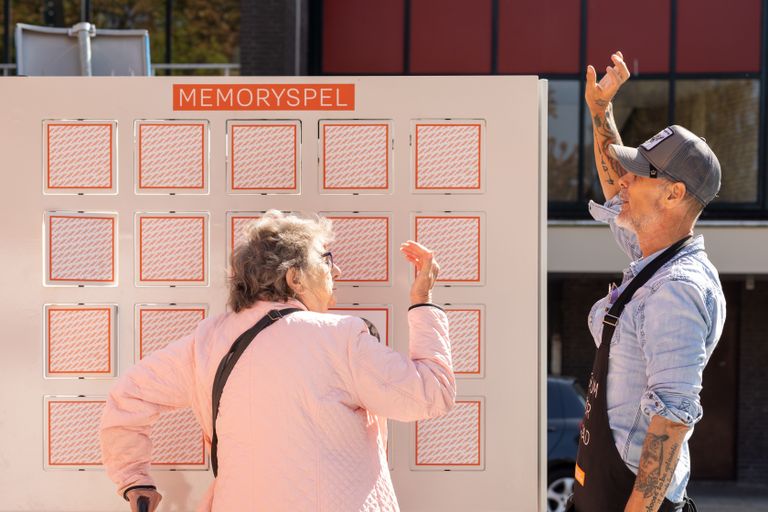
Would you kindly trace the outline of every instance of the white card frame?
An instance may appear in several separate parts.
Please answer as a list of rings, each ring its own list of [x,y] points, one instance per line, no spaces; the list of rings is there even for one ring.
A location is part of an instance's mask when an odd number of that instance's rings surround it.
[[[301,194],[302,171],[302,145],[303,129],[301,120],[294,119],[276,120],[272,119],[236,120],[232,119],[226,121],[226,190],[228,194],[257,195],[270,195],[274,194],[295,195]],[[235,128],[251,126],[274,126],[285,127],[292,126],[294,130],[294,187],[235,187]]]
[[[142,119],[134,121],[134,194],[139,195],[205,195],[209,194],[210,170],[210,122],[206,119],[171,120],[165,119]],[[156,186],[142,185],[141,167],[142,163],[141,126],[198,126],[202,127],[201,144],[201,168],[202,182],[201,186]]]
[[[42,146],[43,155],[42,160],[42,179],[44,195],[116,195],[119,189],[118,170],[118,123],[114,120],[91,120],[45,119],[42,125],[42,137],[44,142]],[[50,155],[50,127],[55,126],[90,126],[88,125],[109,126],[110,130],[110,182],[109,186],[77,186],[73,187],[51,186]]]
[[[118,324],[118,304],[78,303],[52,303],[43,305],[43,318],[42,322],[43,330],[43,378],[48,379],[58,380],[63,379],[75,380],[80,379],[112,379],[118,375],[118,352],[117,335],[119,331]],[[107,310],[109,314],[108,339],[108,371],[52,371],[51,366],[51,341],[50,312],[63,310]]]

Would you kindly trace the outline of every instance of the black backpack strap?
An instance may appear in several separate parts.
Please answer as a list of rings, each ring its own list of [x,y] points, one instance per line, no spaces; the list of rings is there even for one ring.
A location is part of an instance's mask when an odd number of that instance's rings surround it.
[[[645,266],[630,282],[604,317],[603,323],[610,328],[615,328],[619,318],[626,304],[631,300],[634,293],[650,279],[660,268],[674,257],[679,252],[693,241],[692,236],[688,235],[672,245],[652,261]]]
[[[213,430],[211,442],[211,463],[214,475],[217,476],[218,468],[216,423],[220,402],[224,387],[235,365],[256,335],[264,329],[283,317],[302,310],[298,308],[287,308],[280,310],[271,310],[253,326],[240,335],[230,348],[228,352],[222,359],[218,367],[213,384],[212,401],[212,416]]]

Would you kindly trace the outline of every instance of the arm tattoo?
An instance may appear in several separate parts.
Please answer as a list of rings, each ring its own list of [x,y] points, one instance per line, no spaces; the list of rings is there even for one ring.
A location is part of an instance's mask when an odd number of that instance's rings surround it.
[[[610,185],[614,185],[615,183],[611,176],[610,172],[605,160],[605,154],[603,150],[603,145],[596,142],[594,143],[597,144],[597,148],[600,155],[600,165],[602,170],[606,177],[606,183]],[[603,129],[603,123],[601,119],[599,113],[593,117],[594,128],[596,133],[601,133]]]
[[[644,444],[634,488],[643,495],[644,500],[648,503],[646,507],[646,512],[656,512],[664,499],[674,468],[673,464],[676,460],[679,444],[675,443],[670,446],[668,442],[670,437],[664,434],[659,435],[649,432]]]
[[[610,157],[608,150],[611,144],[621,144],[621,139],[612,114],[612,104],[603,101],[601,105],[605,104],[605,111],[604,115],[599,113],[593,117],[593,121],[595,144],[600,157],[600,166],[603,173],[606,184],[611,185],[615,185],[614,176],[620,177],[627,173],[616,160]]]

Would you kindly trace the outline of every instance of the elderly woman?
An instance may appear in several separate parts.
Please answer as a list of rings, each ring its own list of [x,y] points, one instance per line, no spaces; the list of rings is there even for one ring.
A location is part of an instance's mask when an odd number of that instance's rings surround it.
[[[455,401],[455,385],[450,356],[447,319],[444,311],[431,303],[431,292],[439,269],[429,249],[409,240],[399,250],[418,270],[410,292],[409,324],[410,352],[408,357],[389,349],[372,336],[365,322],[356,317],[326,313],[335,304],[333,282],[341,273],[327,249],[332,237],[328,219],[310,219],[269,211],[251,227],[247,240],[232,255],[229,300],[230,312],[203,320],[193,333],[138,362],[112,388],[102,420],[101,433],[103,460],[109,476],[136,512],[139,496],[150,501],[150,511],[161,501],[150,474],[151,444],[148,433],[161,412],[192,406],[208,442],[217,438],[218,473],[198,511],[322,511],[399,510],[386,463],[386,418],[409,422],[448,413]],[[242,343],[245,333],[266,317],[250,345]],[[215,382],[222,394],[217,404],[212,397]],[[221,378],[231,370],[222,391]],[[236,339],[240,348],[230,351]]]

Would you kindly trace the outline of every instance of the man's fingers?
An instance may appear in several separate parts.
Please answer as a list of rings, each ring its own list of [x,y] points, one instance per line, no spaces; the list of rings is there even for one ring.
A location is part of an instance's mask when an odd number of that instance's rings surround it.
[[[618,71],[615,67],[607,67],[606,70],[607,75],[609,76],[614,86],[618,87],[623,81]]]
[[[630,77],[630,73],[626,64],[620,54],[617,53],[611,56],[611,58],[614,64],[614,68],[620,78],[622,83]]]
[[[588,65],[586,75],[587,87],[591,88],[595,86],[596,84],[596,73],[595,69],[592,65]]]

